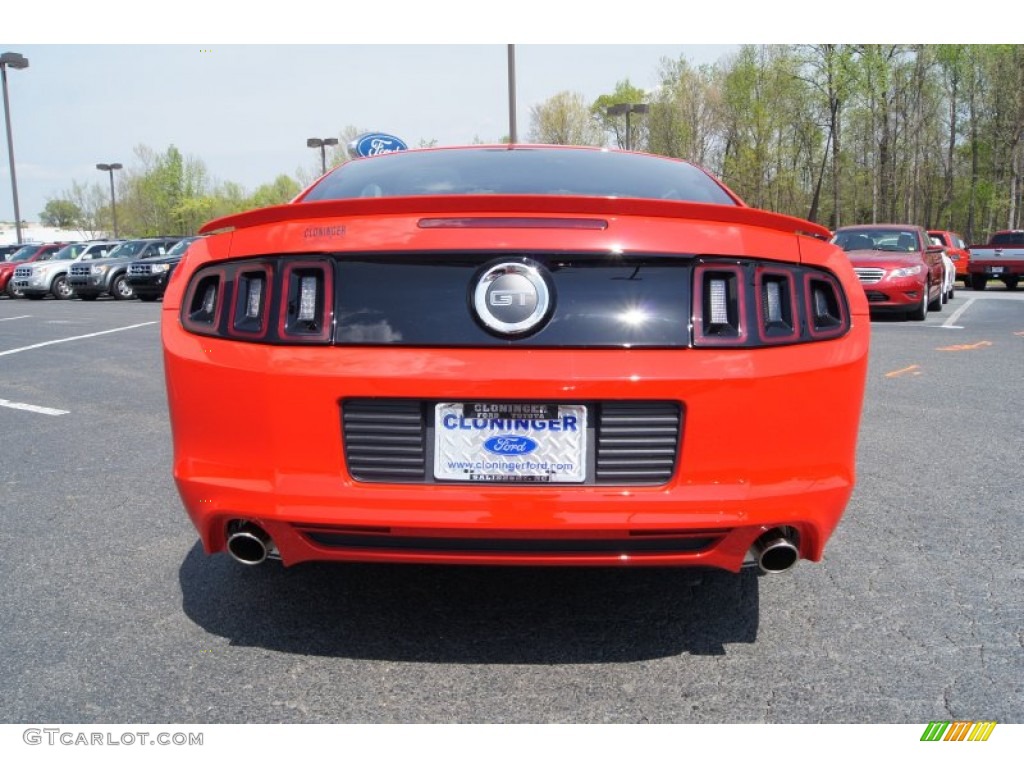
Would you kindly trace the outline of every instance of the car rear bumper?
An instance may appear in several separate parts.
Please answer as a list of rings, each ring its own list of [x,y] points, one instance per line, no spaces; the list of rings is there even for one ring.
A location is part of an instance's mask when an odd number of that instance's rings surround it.
[[[165,310],[163,335],[174,448],[174,476],[183,501],[208,553],[224,550],[229,525],[246,520],[267,531],[285,565],[315,560],[531,565],[703,565],[738,571],[754,541],[767,531],[784,525],[795,530],[801,558],[818,560],[850,497],[854,480],[854,460],[868,349],[868,323],[856,316],[850,334],[832,341],[763,349],[695,350],[498,350],[272,346],[194,336],[182,331],[174,310]],[[676,467],[668,481],[657,485],[518,485],[425,481],[410,483],[356,481],[348,470],[341,420],[342,401],[352,397],[453,401],[553,402],[562,403],[669,401],[680,403],[685,415]]]

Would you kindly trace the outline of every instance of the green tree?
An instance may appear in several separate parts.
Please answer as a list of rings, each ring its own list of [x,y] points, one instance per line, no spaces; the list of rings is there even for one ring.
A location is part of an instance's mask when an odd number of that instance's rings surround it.
[[[722,69],[719,65],[705,65],[695,69],[682,57],[676,61],[664,59],[661,64],[661,86],[652,97],[651,111],[648,117],[648,150],[654,153],[685,159],[721,174],[720,154],[722,131],[721,85]]]
[[[634,150],[647,150],[648,121],[642,112],[629,115],[628,125],[629,136],[626,135],[627,125],[627,116],[621,115],[609,114],[609,109],[621,104],[634,105],[640,104],[649,105],[650,97],[647,92],[632,85],[628,79],[617,83],[613,93],[599,96],[591,107],[591,114],[604,131],[613,134],[617,146],[621,149],[628,147]]]
[[[586,104],[581,94],[565,91],[557,94],[541,104],[531,107],[531,121],[530,140],[537,143],[582,146],[604,146],[604,132],[599,121],[595,119],[591,110]]]
[[[262,185],[248,198],[247,207],[258,208],[287,203],[300,193],[301,188],[297,182],[288,175],[281,174],[272,183]]]
[[[46,226],[66,229],[78,226],[83,217],[82,211],[74,202],[64,199],[48,199],[43,211],[39,214],[41,223]]]
[[[853,46],[838,44],[801,45],[804,67],[802,76],[811,86],[827,116],[828,134],[827,144],[831,146],[831,169],[832,203],[831,228],[838,228],[842,222],[842,189],[843,169],[842,162],[843,112],[852,87],[855,74],[854,65],[855,52]],[[812,206],[812,216],[816,216],[816,208]]]

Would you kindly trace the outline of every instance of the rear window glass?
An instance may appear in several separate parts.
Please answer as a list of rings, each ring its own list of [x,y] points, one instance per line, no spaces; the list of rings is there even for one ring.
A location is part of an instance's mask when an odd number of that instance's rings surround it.
[[[993,235],[990,245],[995,246],[1024,246],[1024,232],[1006,232]]]
[[[520,148],[445,149],[416,152],[399,152],[348,162],[333,171],[304,196],[303,201],[376,197],[459,195],[545,195],[613,197],[678,200],[729,205],[738,204],[707,173],[687,163],[653,156],[580,149]]]

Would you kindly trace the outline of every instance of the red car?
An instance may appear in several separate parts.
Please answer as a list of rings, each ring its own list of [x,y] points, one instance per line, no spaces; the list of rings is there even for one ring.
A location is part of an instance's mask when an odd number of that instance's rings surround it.
[[[940,230],[928,230],[928,234],[933,244],[942,246],[949,257],[954,263],[956,271],[956,279],[962,281],[965,287],[970,287],[970,277],[968,269],[971,253],[969,247],[960,235],[956,232]]]
[[[36,261],[46,255],[51,254],[68,244],[63,242],[53,243],[31,243],[25,244],[18,250],[9,256],[7,260],[0,263],[0,294],[6,293],[10,298],[18,298],[23,294],[16,290],[11,282],[15,269],[19,266]]]
[[[668,565],[785,571],[800,558],[818,561],[850,498],[869,343],[868,303],[847,260],[816,224],[751,208],[702,170],[679,160],[583,147],[513,146],[416,150],[352,160],[322,178],[292,203],[230,216],[206,224],[170,281],[162,308],[162,334],[174,451],[173,471],[180,495],[208,554],[225,550],[246,565],[278,557],[286,566],[312,560],[519,565]]]
[[[941,311],[944,291],[944,269],[942,259],[943,248],[932,243],[926,231],[918,226],[898,224],[874,224],[838,228],[832,241],[845,251],[862,285],[871,310],[881,313],[901,313],[914,320],[924,320],[929,311]]]

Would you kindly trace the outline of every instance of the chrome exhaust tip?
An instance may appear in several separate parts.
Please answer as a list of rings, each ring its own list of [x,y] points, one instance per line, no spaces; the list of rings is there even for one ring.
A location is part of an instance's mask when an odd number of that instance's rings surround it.
[[[769,531],[762,535],[754,544],[752,550],[753,559],[762,573],[782,573],[793,567],[799,559],[799,550],[796,543],[796,537],[790,529],[778,528]]]
[[[228,553],[238,562],[245,565],[259,565],[269,558],[275,558],[279,557],[277,550],[268,534],[259,526],[253,523],[245,521],[235,521],[228,527],[227,548]]]

